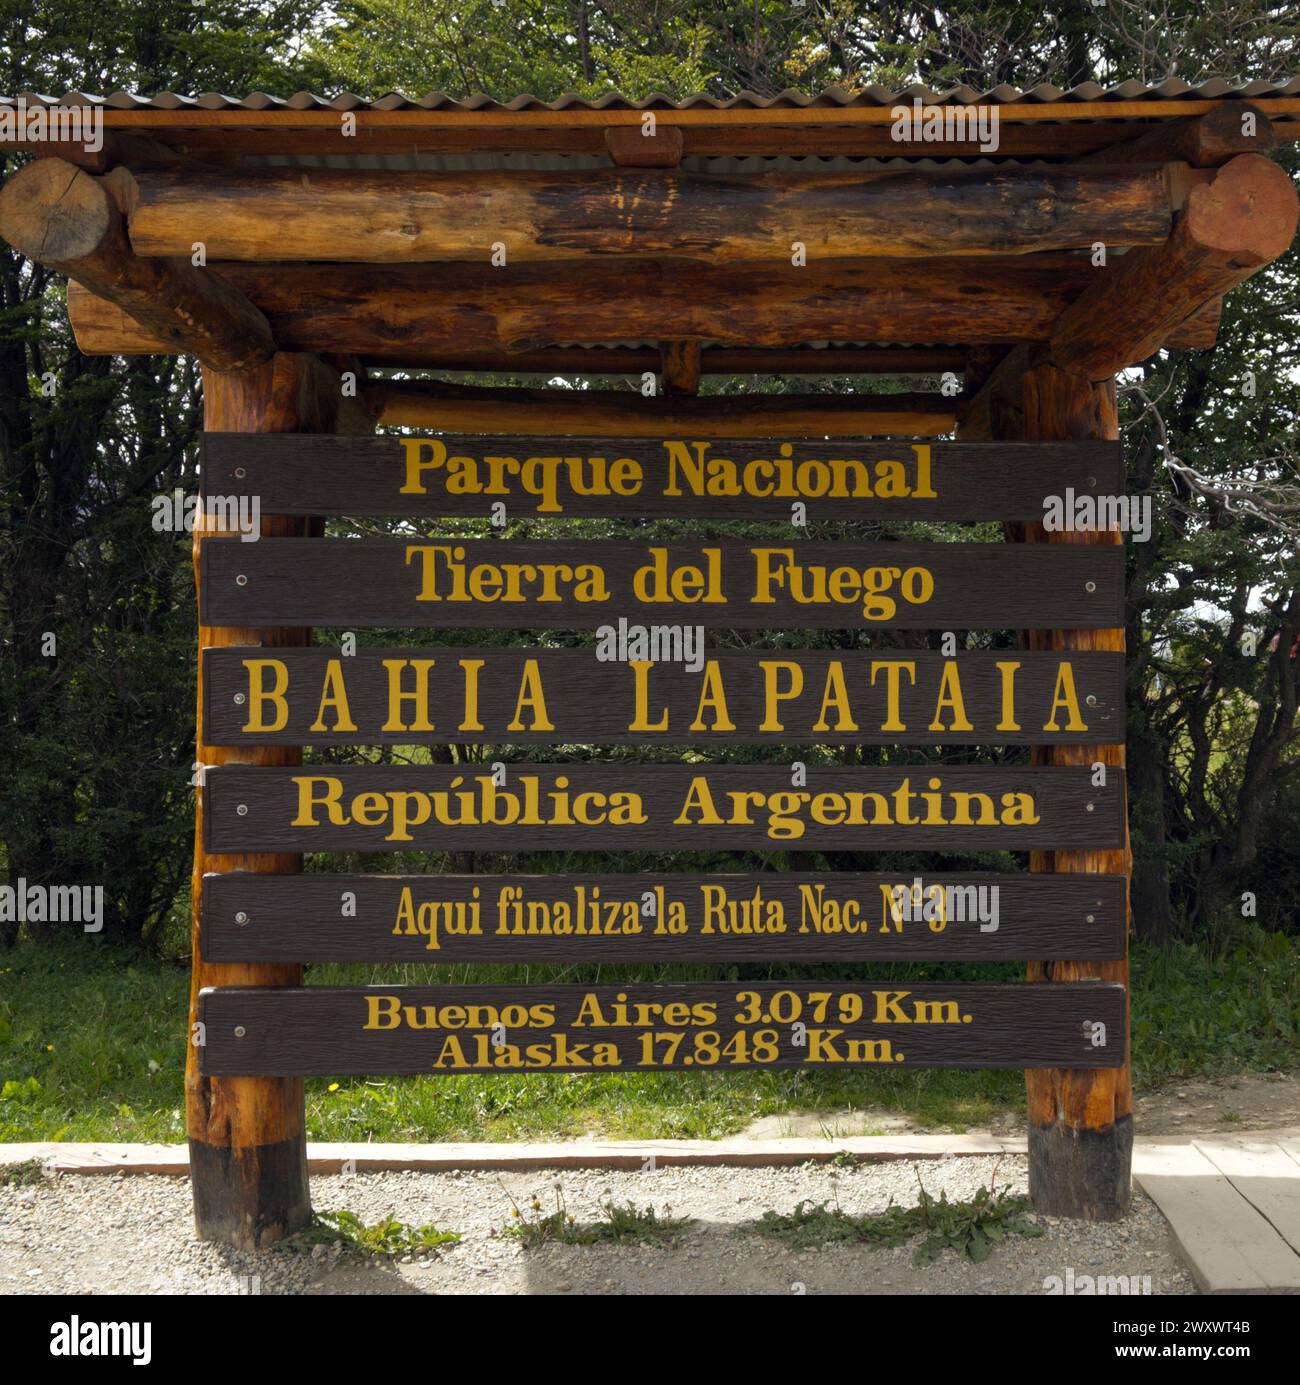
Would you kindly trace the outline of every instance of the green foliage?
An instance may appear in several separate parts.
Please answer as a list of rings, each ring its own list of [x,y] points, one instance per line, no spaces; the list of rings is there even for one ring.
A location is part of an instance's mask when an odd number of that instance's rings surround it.
[[[694,1222],[692,1218],[673,1218],[668,1207],[661,1212],[652,1206],[639,1208],[632,1204],[617,1204],[611,1200],[601,1205],[605,1215],[598,1221],[580,1223],[568,1212],[561,1183],[554,1183],[555,1204],[551,1212],[544,1211],[542,1202],[536,1198],[525,1208],[521,1208],[510,1193],[511,1219],[502,1230],[502,1234],[517,1239],[528,1249],[554,1242],[573,1245],[662,1243],[671,1241]]]
[[[825,1113],[828,1124],[874,1110],[931,1130],[979,1128],[1001,1113],[1024,1109],[1024,1082],[1020,1071],[905,1069],[885,1071],[738,1070],[727,1072],[500,1073],[401,1079],[314,1079],[307,1083],[308,1135],[317,1141],[501,1140],[602,1135],[609,1138],[712,1138],[733,1134],[760,1118],[797,1111]],[[0,1141],[133,1140],[171,1142],[181,1139],[188,971],[139,949],[86,935],[11,952],[0,969]],[[1215,950],[1181,942],[1167,952],[1138,943],[1132,951],[1135,1078],[1141,1088],[1189,1076],[1300,1066],[1300,939],[1243,924]],[[488,967],[416,968],[310,968],[309,980],[331,984],[400,978],[430,984],[509,983],[514,971]],[[649,967],[604,969],[606,982],[699,980],[704,969]],[[1011,967],[953,966],[943,974],[970,980],[1004,980],[1016,973]],[[534,967],[534,983],[591,978],[586,970]],[[747,979],[765,979],[792,969],[746,967]],[[806,968],[808,977],[846,969]],[[895,968],[872,969],[887,982]]]
[[[855,1215],[823,1202],[801,1201],[789,1215],[768,1211],[740,1231],[776,1239],[792,1249],[806,1249],[833,1242],[864,1243],[888,1247],[900,1245],[921,1234],[924,1238],[913,1254],[916,1264],[933,1263],[947,1248],[972,1261],[983,1262],[1007,1235],[1034,1237],[1043,1235],[1043,1227],[1029,1218],[1029,1198],[982,1186],[970,1200],[950,1204],[943,1192],[937,1200],[921,1188],[918,1205],[904,1208],[891,1202],[885,1212]]]
[[[316,1213],[312,1227],[290,1239],[290,1249],[300,1250],[322,1244],[337,1244],[353,1255],[395,1257],[408,1254],[421,1258],[434,1253],[442,1247],[456,1244],[462,1239],[460,1233],[441,1230],[432,1225],[411,1226],[396,1219],[391,1213],[375,1223],[367,1224],[356,1214],[346,1210]]]
[[[41,1185],[49,1181],[49,1173],[39,1159],[30,1159],[25,1161],[10,1164],[0,1165],[0,1186],[11,1187],[31,1187]]]
[[[1142,949],[1135,952],[1132,988],[1132,1044],[1138,1075],[1149,1084],[1195,1074],[1209,1075],[1251,1069],[1288,1068],[1295,1065],[1300,1048],[1300,951],[1295,938],[1239,923],[1211,945],[1176,941],[1168,950]]]

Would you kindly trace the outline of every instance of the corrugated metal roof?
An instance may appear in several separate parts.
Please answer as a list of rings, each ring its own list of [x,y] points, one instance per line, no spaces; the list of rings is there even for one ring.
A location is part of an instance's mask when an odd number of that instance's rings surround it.
[[[59,97],[26,92],[0,100],[11,104],[21,97],[27,104],[101,106],[108,110],[291,111],[385,111],[422,110],[522,112],[530,111],[693,110],[742,111],[746,110],[875,107],[909,103],[918,98],[927,104],[995,104],[1000,105],[1175,100],[1215,100],[1234,98],[1262,101],[1300,95],[1300,76],[1281,81],[1243,80],[1214,77],[1194,85],[1174,78],[1153,86],[1132,80],[1107,87],[1090,81],[1066,90],[1044,83],[1025,90],[1003,84],[983,93],[965,85],[938,92],[920,83],[896,90],[873,85],[856,92],[833,86],[813,95],[787,90],[770,97],[746,91],[724,100],[702,93],[678,100],[656,93],[636,101],[612,91],[593,100],[570,92],[549,103],[525,93],[502,103],[482,93],[462,99],[438,92],[412,99],[394,92],[371,101],[350,92],[331,98],[304,91],[283,99],[260,91],[237,97],[214,92],[192,97],[170,91],[147,97],[119,90],[105,97],[70,90]]]

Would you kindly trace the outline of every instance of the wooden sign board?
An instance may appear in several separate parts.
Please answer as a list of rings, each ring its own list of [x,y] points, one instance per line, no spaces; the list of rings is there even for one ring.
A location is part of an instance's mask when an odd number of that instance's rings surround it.
[[[655,636],[655,653],[688,653],[697,670],[676,661],[606,660],[601,655],[627,653],[614,635],[595,648],[359,649],[350,657],[331,647],[288,649],[211,648],[203,652],[205,742],[214,745],[483,743],[725,745],[833,742],[837,744],[1101,744],[1124,738],[1124,655],[1117,653],[968,652],[949,657],[927,650],[709,650],[687,630],[678,641]]]
[[[724,766],[598,763],[502,765],[499,775],[482,763],[470,766],[394,766],[271,768],[228,765],[207,771],[203,817],[207,851],[222,853],[435,850],[756,850],[820,849],[852,851],[895,849],[957,850],[1120,847],[1124,841],[1123,771],[1108,769],[1105,786],[1095,786],[1091,769],[922,765],[898,768],[808,768],[806,785],[785,765]]]
[[[1025,959],[1042,955],[1073,960],[1123,958],[1125,949],[1125,882],[1124,877],[931,872],[710,875],[649,874],[589,875],[208,875],[202,890],[202,954],[208,962],[598,963],[757,963]]]
[[[1109,628],[1123,625],[1124,552],[1119,545],[916,544],[912,543],[667,544],[597,541],[463,541],[452,539],[263,539],[249,543],[233,537],[206,541],[201,548],[200,621],[208,626],[384,626],[532,628],[588,628],[619,619],[736,628]]]
[[[810,519],[1042,520],[1046,497],[1119,495],[1125,482],[1119,442],[942,443],[839,439],[827,442],[618,438],[543,439],[514,436],[343,436],[206,433],[203,442],[202,472],[204,497],[256,496],[265,514],[490,518],[496,505],[507,517],[584,516],[755,518],[790,520],[794,503],[804,503]]]
[[[672,1069],[920,1067],[1119,1067],[1124,1057],[1124,988],[1105,984],[926,984],[807,981],[790,983],[596,986],[277,988],[213,988],[200,994],[200,1068],[206,1076],[431,1074],[500,1071],[647,1071]]]

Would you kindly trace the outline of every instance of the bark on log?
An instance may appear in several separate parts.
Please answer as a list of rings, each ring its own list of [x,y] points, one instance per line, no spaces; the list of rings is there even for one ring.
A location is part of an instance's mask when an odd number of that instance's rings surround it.
[[[260,1247],[306,1227],[312,1219],[307,1178],[303,1087],[300,1079],[251,1077],[209,1078],[200,1073],[196,1046],[188,1047],[185,1083],[192,1188],[198,1237],[243,1249]],[[314,358],[279,354],[261,366],[240,374],[204,371],[205,428],[211,430],[269,432],[369,430],[371,420],[341,396],[337,374]],[[200,922],[205,875],[211,872],[295,873],[301,869],[301,856],[282,853],[212,854],[204,849],[202,793],[197,793],[192,899],[192,968],[190,1022],[193,1036],[201,989],[221,985],[301,985],[300,965],[210,964],[201,955]],[[204,740],[204,694],[200,662],[196,761],[207,766],[231,763],[281,766],[300,764],[301,750],[292,747],[210,747]],[[310,642],[310,632],[302,629],[240,629],[199,626],[199,649],[234,645],[301,646]],[[263,518],[261,534],[276,538],[305,533],[307,521],[283,515]],[[201,545],[219,534],[219,525],[206,522],[201,513],[196,516],[193,548],[196,583],[199,579]]]
[[[1126,1022],[1124,1038],[1125,1065],[1116,1069],[1026,1069],[1029,1123],[1029,1189],[1036,1208],[1043,1214],[1101,1220],[1119,1219],[1127,1209],[1131,1196],[1132,1104],[1131,1063]],[[1022,347],[1011,353],[993,372],[959,431],[962,440],[1059,440],[1119,437],[1113,381],[1097,383],[1044,362],[1041,354]],[[1030,852],[1030,868],[1036,872],[1132,874],[1132,852],[1127,844],[1120,850]],[[1028,979],[1046,984],[1088,980],[1128,983],[1128,958],[1112,962],[1047,960],[1030,963]],[[1123,628],[1098,630],[1029,631],[1028,648],[1053,651],[1125,650]],[[1126,749],[1121,745],[1037,747],[1032,753],[1035,765],[1125,765]],[[1022,536],[1029,542],[1123,544],[1118,531],[1044,531],[1041,525],[1026,525]]]
[[[1195,168],[1218,167],[1241,153],[1267,154],[1276,144],[1276,134],[1268,117],[1256,106],[1243,102],[1224,105],[1207,114],[1161,122],[1129,141],[1110,145],[1083,156],[1076,162],[1105,165],[1184,163]],[[1247,133],[1250,124],[1246,116],[1253,118],[1253,133]]]
[[[661,368],[665,393],[692,396],[698,394],[702,364],[701,344],[697,341],[673,341],[660,343]]]
[[[486,264],[398,265],[391,266],[221,263],[212,269],[265,313],[280,348],[368,355],[398,351],[519,352],[559,344],[620,342],[632,335],[652,340],[694,339],[737,348],[784,347],[822,341],[936,344],[1003,344],[1045,340],[1059,316],[1102,272],[1075,255],[929,260],[810,261],[807,267],[731,265],[714,268],[689,261],[599,260],[499,269]],[[121,318],[78,295],[72,306],[79,345],[92,355],[118,347]]]
[[[394,381],[365,386],[363,400],[381,426],[409,427],[433,431],[530,434],[540,436],[614,436],[647,437],[685,436],[813,438],[827,436],[942,436],[954,427],[957,400],[925,395],[817,395],[663,396],[645,399],[638,392],[502,389],[441,385],[435,382]]]
[[[169,346],[171,352],[192,354],[214,371],[242,371],[269,360],[276,345],[265,317],[225,280],[183,258],[161,259],[137,256],[127,238],[124,218],[110,192],[111,185],[60,159],[39,159],[19,170],[0,188],[0,234],[24,254],[69,277],[116,306]]]
[[[1122,257],[1115,272],[1100,280],[1064,311],[1050,336],[1050,356],[1059,366],[1094,380],[1107,380],[1120,370],[1155,353],[1175,329],[1212,299],[1219,297],[1286,252],[1295,236],[1300,207],[1292,180],[1279,165],[1257,154],[1243,154],[1229,161],[1209,183],[1193,188],[1167,242],[1160,247],[1136,250]]]
[[[1168,238],[1177,192],[1165,167],[1060,165],[804,174],[774,173],[716,175],[625,170],[487,170],[412,172],[294,167],[223,172],[163,166],[138,168],[130,238],[140,255],[188,255],[195,241],[204,241],[211,261],[405,263],[449,260],[488,261],[495,243],[504,243],[512,265],[593,255],[657,255],[719,262],[770,259],[788,263],[794,242],[805,244],[808,259],[1018,254],[1084,248],[1099,240],[1113,246],[1156,245]]]
[[[653,134],[647,134],[644,127],[613,126],[603,132],[604,143],[613,164],[623,167],[677,167],[680,163],[683,151],[683,135],[680,129],[669,126],[655,127]]]

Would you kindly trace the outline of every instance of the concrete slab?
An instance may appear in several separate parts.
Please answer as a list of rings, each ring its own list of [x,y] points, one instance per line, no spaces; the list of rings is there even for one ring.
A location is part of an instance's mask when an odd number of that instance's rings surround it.
[[[846,1154],[865,1160],[935,1159],[955,1156],[1026,1153],[1026,1139],[969,1134],[824,1137],[820,1138],[626,1141],[586,1140],[550,1143],[308,1143],[308,1162],[311,1173],[337,1173],[347,1164],[356,1171],[559,1168],[640,1168],[653,1159],[657,1164],[757,1166],[824,1162]],[[0,1144],[0,1165],[36,1160],[61,1173],[108,1174],[118,1172],[183,1176],[188,1174],[188,1151],[185,1145],[82,1143]]]

